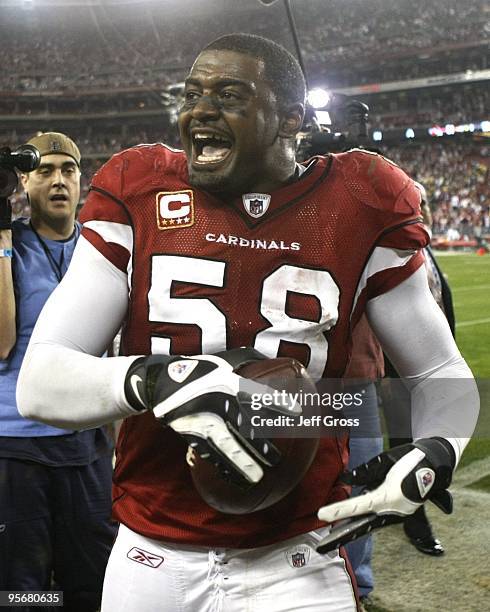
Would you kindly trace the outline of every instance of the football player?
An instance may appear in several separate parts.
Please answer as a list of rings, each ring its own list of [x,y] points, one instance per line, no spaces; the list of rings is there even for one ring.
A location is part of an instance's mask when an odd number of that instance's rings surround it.
[[[472,378],[429,291],[420,250],[429,241],[420,219],[420,195],[409,176],[385,158],[359,150],[316,158],[305,164],[295,163],[295,137],[304,119],[305,81],[297,61],[284,48],[262,37],[235,33],[215,40],[200,53],[188,76],[178,122],[184,151],[173,150],[162,144],[141,145],[115,155],[95,176],[82,216],[84,228],[68,274],[42,313],[24,363],[18,390],[19,408],[26,416],[61,427],[87,428],[125,417],[119,438],[114,480],[114,516],[122,523],[106,572],[102,611],[205,610],[298,610],[355,610],[354,589],[338,546],[346,531],[322,547],[331,551],[323,557],[314,549],[331,528],[325,525],[349,516],[355,519],[348,536],[355,537],[361,523],[409,513],[436,493],[442,500],[477,416],[478,402],[474,384],[460,385],[449,395],[442,378]],[[349,356],[350,330],[363,311],[399,372],[413,388],[415,443],[389,451],[350,478],[375,489],[350,501],[340,478],[347,462],[346,440],[324,437],[314,463],[299,486],[278,504],[250,515],[224,515],[207,506],[193,488],[185,458],[188,444],[237,478],[253,484],[276,458],[269,445],[243,439],[237,432],[242,407],[248,404],[234,369],[239,361],[250,359],[250,350],[232,351],[238,347],[252,347],[267,357],[291,356],[301,360],[314,378],[341,376]],[[97,358],[122,324],[121,356],[110,359]],[[463,414],[466,431],[460,431],[457,417]],[[284,408],[271,405],[271,414]]]

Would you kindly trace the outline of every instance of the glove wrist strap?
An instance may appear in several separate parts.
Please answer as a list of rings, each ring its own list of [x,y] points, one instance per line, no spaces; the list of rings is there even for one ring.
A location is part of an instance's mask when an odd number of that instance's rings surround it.
[[[155,355],[147,357],[141,357],[137,359],[132,363],[127,372],[124,384],[124,390],[126,398],[131,407],[138,411],[143,411],[149,408],[151,399],[149,396],[152,390],[148,386],[149,370],[152,366],[165,367],[170,363],[179,357],[173,356]]]
[[[431,465],[436,472],[439,482],[439,488],[446,488],[450,485],[454,469],[456,465],[456,458],[454,450],[450,442],[443,438],[426,438],[417,440],[413,445],[423,451]]]

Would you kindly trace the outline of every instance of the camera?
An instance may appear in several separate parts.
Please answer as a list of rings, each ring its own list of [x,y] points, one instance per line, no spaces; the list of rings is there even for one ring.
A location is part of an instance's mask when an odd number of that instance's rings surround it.
[[[340,152],[355,147],[361,147],[367,143],[368,137],[367,123],[369,114],[369,108],[365,103],[342,94],[333,94],[326,108],[331,120],[331,125],[327,129],[318,122],[315,109],[309,106],[307,107],[303,127],[298,140],[298,159],[306,159],[311,156],[333,152]]]
[[[41,157],[38,149],[32,145],[24,144],[13,151],[8,147],[4,147],[0,148],[0,230],[11,228],[11,212],[8,198],[15,192],[18,184],[18,178],[16,170],[23,172],[30,172],[39,166]]]

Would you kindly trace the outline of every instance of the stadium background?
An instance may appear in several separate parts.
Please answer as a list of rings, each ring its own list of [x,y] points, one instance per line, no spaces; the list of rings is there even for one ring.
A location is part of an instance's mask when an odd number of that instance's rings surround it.
[[[426,187],[434,219],[433,243],[454,292],[458,344],[477,377],[487,399],[490,374],[490,255],[486,244],[490,242],[489,162],[490,158],[490,6],[483,0],[290,0],[311,87],[351,96],[370,106],[367,146],[377,147]],[[161,141],[177,147],[176,111],[181,82],[200,48],[218,35],[238,31],[266,35],[295,51],[283,0],[266,7],[254,0],[0,0],[0,146],[18,146],[38,131],[63,131],[76,140],[83,155],[82,203],[92,174],[112,153],[137,143]],[[490,497],[490,425],[486,401],[478,433],[467,452],[455,483],[457,513],[451,517],[431,514],[448,551],[442,559],[426,559],[407,545],[396,526],[378,535],[375,564],[378,579],[376,597],[379,609],[395,612],[442,609],[464,611],[489,609],[490,587],[485,549],[490,539],[490,527],[487,520]],[[28,213],[28,206],[21,192],[12,198],[16,216]]]

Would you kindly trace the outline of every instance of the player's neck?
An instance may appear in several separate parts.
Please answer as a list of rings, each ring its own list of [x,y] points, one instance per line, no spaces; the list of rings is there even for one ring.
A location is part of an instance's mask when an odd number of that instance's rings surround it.
[[[288,142],[279,141],[279,147],[272,151],[272,155],[266,162],[270,169],[268,173],[263,174],[270,177],[266,181],[268,184],[265,189],[258,189],[259,192],[271,192],[281,188],[293,182],[297,179],[296,170],[297,166],[296,161],[296,157],[294,148],[290,146]]]
[[[281,164],[274,163],[273,167],[271,172],[264,172],[261,176],[257,177],[257,181],[253,184],[253,189],[248,189],[249,192],[266,193],[271,193],[297,180],[296,163],[294,156],[287,157],[283,156]]]
[[[51,219],[41,218],[33,213],[31,220],[31,224],[39,235],[50,240],[66,240],[71,236],[74,230],[74,216],[70,215],[69,217],[61,219]]]

